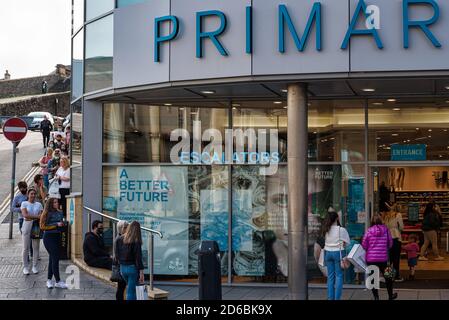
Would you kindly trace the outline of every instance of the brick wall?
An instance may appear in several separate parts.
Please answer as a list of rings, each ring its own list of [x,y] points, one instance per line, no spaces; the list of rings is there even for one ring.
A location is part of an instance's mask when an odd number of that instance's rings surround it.
[[[42,90],[41,87],[43,81],[47,81],[48,85],[48,93],[65,92],[70,90],[70,77],[65,77],[58,74],[52,74],[50,75],[27,78],[8,80],[0,80],[0,99],[4,98],[24,96],[41,94]]]

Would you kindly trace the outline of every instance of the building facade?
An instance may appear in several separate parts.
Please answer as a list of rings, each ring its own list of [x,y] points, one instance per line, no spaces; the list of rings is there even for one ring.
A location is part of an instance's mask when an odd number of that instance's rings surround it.
[[[314,257],[314,246],[322,220],[331,206],[338,212],[354,243],[360,242],[372,214],[378,211],[385,194],[380,188],[385,181],[390,201],[400,204],[406,225],[415,204],[421,207],[430,196],[438,200],[444,215],[446,196],[448,210],[449,132],[449,33],[449,3],[441,0],[282,0],[133,0],[73,0],[72,115],[80,120],[73,127],[75,143],[72,160],[77,164],[73,174],[83,178],[72,186],[73,192],[81,192],[85,206],[125,219],[136,220],[163,233],[164,238],[155,242],[155,271],[160,281],[197,281],[198,268],[196,251],[202,240],[217,240],[221,253],[223,282],[231,284],[262,283],[269,285],[287,283],[298,295],[307,282],[323,282]],[[349,269],[345,274],[345,283],[362,283],[361,275]],[[419,225],[409,220],[410,232],[420,232]]]

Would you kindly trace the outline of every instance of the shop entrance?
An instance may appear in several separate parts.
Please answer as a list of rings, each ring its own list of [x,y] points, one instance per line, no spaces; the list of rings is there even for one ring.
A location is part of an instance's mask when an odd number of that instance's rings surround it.
[[[400,164],[371,167],[371,182],[369,186],[369,208],[371,214],[386,211],[390,205],[402,214],[404,226],[401,236],[403,245],[407,244],[411,235],[417,235],[421,249],[424,242],[424,233],[422,229],[424,212],[426,205],[434,200],[437,209],[441,212],[442,225],[437,232],[437,243],[439,256],[445,259],[440,261],[430,245],[426,251],[427,262],[419,260],[416,269],[415,280],[409,280],[409,268],[405,251],[401,252],[400,269],[400,275],[405,281],[396,283],[397,288],[449,288],[449,250],[448,246],[449,224],[449,166],[428,166]]]

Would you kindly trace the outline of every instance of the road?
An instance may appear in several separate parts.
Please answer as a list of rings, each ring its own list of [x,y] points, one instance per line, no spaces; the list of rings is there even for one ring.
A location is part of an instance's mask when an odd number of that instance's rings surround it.
[[[38,161],[39,159],[44,153],[41,134],[38,132],[33,132],[29,131],[26,137],[19,145],[19,153],[17,154],[16,177],[16,184],[30,171],[32,163]],[[12,167],[12,143],[7,140],[1,133],[0,135],[0,191],[0,204],[7,197],[10,195],[10,186]]]

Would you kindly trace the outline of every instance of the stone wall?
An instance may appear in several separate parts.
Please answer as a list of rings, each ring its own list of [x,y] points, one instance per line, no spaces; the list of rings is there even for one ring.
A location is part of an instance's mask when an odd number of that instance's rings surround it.
[[[63,92],[61,93],[40,95],[27,99],[14,102],[0,103],[0,116],[25,116],[31,112],[38,111],[50,112],[53,116],[66,117],[70,112],[70,92]]]
[[[50,74],[50,75],[35,77],[18,79],[8,80],[0,80],[0,99],[4,98],[24,96],[31,95],[36,95],[41,94],[42,90],[41,87],[43,81],[47,81],[48,85],[48,93],[65,92],[70,90],[70,77],[63,76],[58,74]]]

